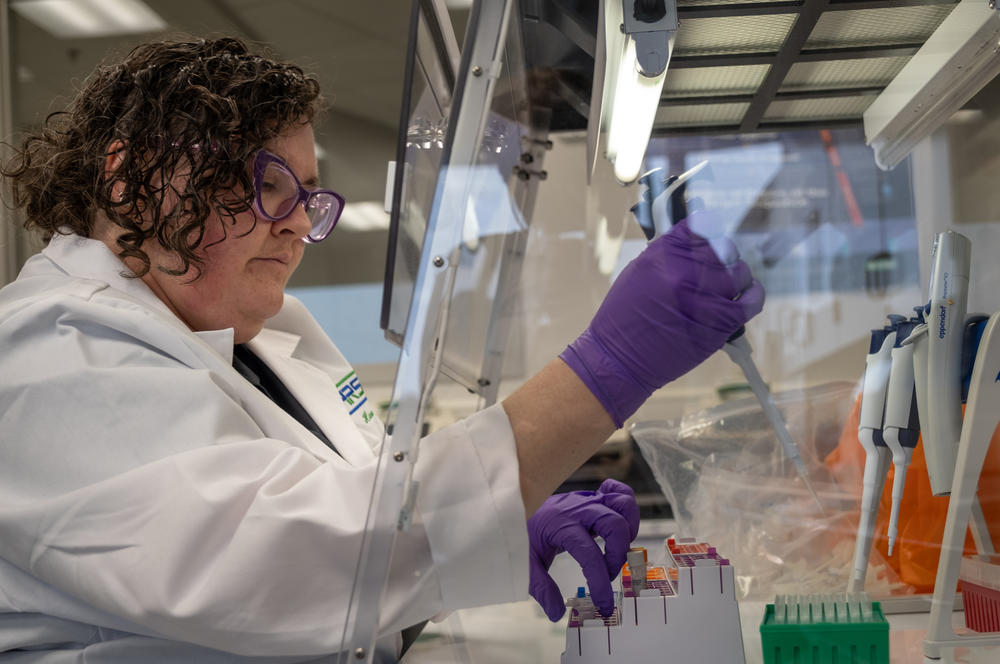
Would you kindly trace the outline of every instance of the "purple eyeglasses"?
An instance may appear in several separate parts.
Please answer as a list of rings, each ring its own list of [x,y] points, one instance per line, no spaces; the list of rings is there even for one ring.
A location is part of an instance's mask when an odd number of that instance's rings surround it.
[[[326,189],[307,189],[303,187],[295,174],[283,159],[261,148],[255,155],[253,171],[257,212],[268,221],[275,222],[287,218],[299,203],[304,203],[305,212],[311,223],[311,230],[304,240],[311,243],[318,243],[328,236],[336,224],[345,205],[345,199],[334,191]]]

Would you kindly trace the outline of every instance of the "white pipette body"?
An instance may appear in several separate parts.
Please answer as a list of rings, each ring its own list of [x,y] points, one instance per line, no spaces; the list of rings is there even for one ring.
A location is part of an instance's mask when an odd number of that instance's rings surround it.
[[[930,285],[930,310],[927,315],[928,336],[926,413],[921,411],[920,415],[925,454],[932,493],[937,496],[950,494],[954,472],[958,441],[962,430],[961,387],[962,351],[970,271],[971,243],[966,237],[952,231],[947,231],[938,235]]]
[[[896,337],[895,330],[886,334],[881,330],[874,330],[872,346],[881,341],[866,357],[866,367],[863,384],[858,433],[859,440],[866,453],[863,484],[861,511],[856,542],[852,574],[848,588],[849,592],[859,592],[863,590],[874,532],[875,519],[891,456],[889,448],[884,444],[881,434],[891,363],[891,353]]]
[[[891,451],[894,468],[891,515],[888,530],[888,552],[892,554],[898,532],[899,508],[905,485],[906,474],[919,436],[919,422],[917,418],[914,378],[913,345],[905,342],[919,322],[919,318],[901,323],[897,330],[895,346],[891,349],[891,367],[887,389],[885,411],[883,421],[883,439]]]

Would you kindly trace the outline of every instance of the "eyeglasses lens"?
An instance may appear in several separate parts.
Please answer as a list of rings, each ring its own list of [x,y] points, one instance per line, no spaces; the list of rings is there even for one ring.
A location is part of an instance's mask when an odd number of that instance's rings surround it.
[[[295,206],[305,198],[305,211],[312,226],[306,241],[317,242],[325,238],[332,230],[340,213],[342,205],[341,199],[328,190],[306,190],[302,189],[293,173],[281,164],[271,161],[265,166],[258,182],[260,208],[263,213],[273,220],[284,219],[293,212]]]
[[[312,228],[311,237],[319,239],[326,237],[332,229],[339,212],[340,201],[330,193],[318,192],[311,196],[306,206],[306,213],[310,220]]]
[[[299,193],[297,183],[293,175],[277,163],[272,162],[267,165],[261,178],[260,187],[260,199],[263,212],[269,216],[276,218],[282,218],[288,215],[298,200]]]

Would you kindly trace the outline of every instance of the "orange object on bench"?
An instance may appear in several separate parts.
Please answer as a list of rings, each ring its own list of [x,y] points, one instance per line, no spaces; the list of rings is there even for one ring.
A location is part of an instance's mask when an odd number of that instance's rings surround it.
[[[941,542],[947,514],[948,498],[932,496],[922,443],[920,439],[907,471],[905,490],[901,501],[897,538],[892,557],[888,555],[888,525],[891,508],[891,493],[894,471],[891,465],[881,497],[873,546],[899,575],[900,579],[918,593],[932,592],[936,575]],[[857,490],[859,509],[865,456],[857,435],[860,406],[859,397],[846,423],[838,445],[824,460],[841,487],[853,487]],[[994,545],[1000,545],[1000,447],[997,443],[1000,433],[999,427],[992,439],[980,480],[978,494]],[[966,532],[965,555],[976,554],[971,532]]]

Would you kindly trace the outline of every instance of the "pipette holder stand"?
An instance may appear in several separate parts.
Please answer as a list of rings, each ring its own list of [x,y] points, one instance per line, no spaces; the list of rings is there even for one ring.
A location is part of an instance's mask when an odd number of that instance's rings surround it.
[[[952,614],[963,553],[966,528],[972,517],[979,479],[988,449],[1000,419],[1000,313],[994,313],[987,323],[981,339],[971,379],[968,399],[959,442],[953,479],[927,634],[924,644],[924,653],[930,659],[942,658],[942,648],[1000,646],[1000,632],[964,634],[956,633],[952,624]],[[977,546],[990,549],[989,537],[976,536]]]
[[[677,570],[677,579],[667,581],[658,588],[648,588],[635,597],[626,596],[624,583],[617,601],[616,614],[606,620],[586,619],[581,626],[567,627],[566,650],[562,655],[561,664],[685,664],[693,662],[710,662],[714,664],[745,664],[745,659],[738,606],[735,596],[734,571],[729,562],[716,554],[714,548],[691,539],[668,540],[666,566]]]

